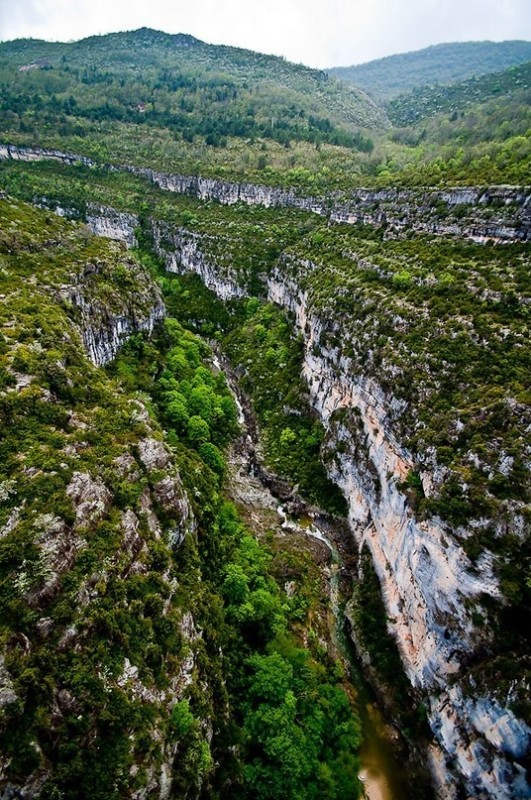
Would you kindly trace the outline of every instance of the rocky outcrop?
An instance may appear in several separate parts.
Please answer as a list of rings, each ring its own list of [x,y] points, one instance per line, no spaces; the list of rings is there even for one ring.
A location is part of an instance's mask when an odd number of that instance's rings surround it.
[[[0,160],[36,161],[43,160],[52,160],[71,165],[80,163],[87,166],[95,166],[95,162],[92,159],[74,154],[69,154],[59,150],[34,147],[22,147],[14,145],[0,143]]]
[[[58,292],[58,297],[64,302],[77,308],[80,319],[80,327],[85,348],[92,362],[99,366],[107,363],[113,359],[129,336],[140,331],[153,332],[155,325],[163,319],[165,310],[161,294],[153,280],[142,266],[123,251],[137,246],[136,230],[140,221],[136,215],[120,211],[110,207],[88,202],[84,214],[85,222],[92,233],[119,243],[117,265],[122,274],[122,286],[118,285],[116,273],[105,263],[96,259],[85,265],[79,274],[72,276],[71,284],[62,286]],[[79,221],[80,215],[78,209],[51,205],[46,197],[40,197],[36,203],[39,207],[52,208],[59,216]],[[108,292],[110,285],[114,290]]]
[[[238,285],[237,271],[229,267],[222,276],[216,263],[206,255],[203,248],[212,237],[195,233],[183,228],[173,228],[165,223],[152,223],[151,227],[155,251],[164,260],[167,271],[176,273],[193,272],[200,276],[206,286],[216,292],[219,297],[224,300],[239,298],[245,296],[245,290]]]
[[[531,193],[529,189],[498,187],[459,187],[447,190],[428,189],[408,190],[356,190],[345,202],[335,206],[330,215],[332,221],[353,224],[361,223],[385,228],[387,239],[404,236],[411,231],[433,235],[456,236],[480,243],[491,241],[497,243],[528,240],[531,236]]]
[[[83,526],[95,522],[103,516],[108,510],[111,500],[111,494],[101,480],[94,480],[90,474],[86,473],[75,472],[66,490],[66,495],[73,501],[75,508],[75,522],[76,526]]]
[[[18,700],[13,688],[13,683],[9,674],[4,665],[4,657],[0,654],[0,709]]]
[[[93,203],[87,203],[86,222],[90,229],[97,235],[124,242],[128,248],[136,247],[138,243],[136,238],[135,231],[139,223],[138,217],[136,215],[116,210],[107,206],[98,205]]]
[[[260,184],[240,183],[219,180],[214,178],[163,173],[146,168],[125,165],[123,169],[146,178],[161,188],[165,190],[194,197],[200,200],[213,200],[225,205],[231,205],[240,202],[250,205],[261,205],[267,207],[290,207],[322,214],[326,213],[327,203],[324,198],[306,197],[299,195],[292,189],[287,189]]]
[[[165,311],[152,278],[128,254],[123,244],[96,239],[85,229],[11,199],[0,208],[1,230],[18,225],[27,238],[13,238],[1,257],[11,283],[4,282],[2,298],[4,345],[0,358],[3,375],[10,378],[2,385],[2,442],[9,459],[9,477],[0,482],[0,528],[8,593],[4,596],[0,656],[0,798],[12,800],[64,795],[73,778],[79,796],[122,794],[137,798],[170,797],[172,780],[187,759],[199,758],[210,743],[214,713],[209,681],[221,674],[221,653],[214,673],[200,653],[204,648],[195,599],[202,590],[200,569],[179,558],[181,545],[194,551],[197,525],[182,473],[189,468],[189,458],[165,443],[165,435],[144,398],[95,366],[111,357],[128,331],[141,330]],[[201,696],[201,712],[191,709],[197,734],[189,751],[170,726],[173,707]],[[32,265],[25,272],[17,268],[20,251]],[[60,754],[64,747],[75,757],[79,767]]]
[[[151,335],[156,324],[164,318],[165,309],[160,292],[145,270],[136,262],[124,256],[122,267],[129,272],[130,285],[127,291],[120,291],[118,287],[110,294],[104,290],[103,280],[107,277],[112,281],[116,281],[116,277],[103,275],[103,270],[108,271],[105,266],[95,263],[86,265],[77,284],[61,288],[59,295],[61,299],[75,307],[79,315],[81,332],[85,348],[92,362],[96,365],[103,365],[112,360],[128,337],[136,332],[145,331]]]
[[[92,362],[98,366],[106,364],[116,356],[120,348],[131,334],[141,331],[151,334],[157,322],[162,321],[164,314],[164,307],[162,302],[156,304],[147,316],[130,315],[132,316],[106,314],[100,309],[95,310],[94,306],[89,303],[85,303],[82,297],[77,296],[77,305],[81,308],[83,321],[82,328],[83,339],[86,350]]]
[[[334,222],[350,224],[361,223],[385,228],[387,237],[405,236],[410,231],[431,234],[463,237],[478,242],[510,242],[525,241],[531,239],[531,189],[507,186],[406,189],[373,189],[359,188],[346,192],[335,192],[327,196],[317,197],[305,197],[293,189],[244,182],[240,183],[196,176],[165,173],[147,168],[129,165],[113,166],[108,169],[130,172],[147,179],[166,191],[230,205],[240,202],[250,205],[294,208],[325,216]],[[0,161],[9,159],[27,161],[49,159],[68,164],[81,163],[92,167],[95,163],[89,158],[55,150],[0,144]]]

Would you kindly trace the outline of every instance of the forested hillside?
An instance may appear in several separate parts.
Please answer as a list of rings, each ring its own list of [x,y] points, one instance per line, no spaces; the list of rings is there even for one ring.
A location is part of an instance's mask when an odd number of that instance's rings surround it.
[[[88,157],[101,164],[131,164],[174,172],[291,187],[310,195],[358,186],[480,184],[527,184],[530,169],[528,68],[524,65],[497,76],[399,98],[385,110],[376,106],[367,96],[321,73],[283,60],[238,49],[207,45],[187,36],[172,36],[145,29],[131,33],[96,37],[67,45],[25,40],[0,44],[0,137],[7,143],[51,147]],[[399,127],[389,128],[388,113]]]
[[[531,95],[531,60],[523,65],[511,67],[504,71],[475,77],[453,85],[420,88],[408,94],[401,95],[388,103],[387,109],[393,123],[397,126],[407,126],[440,114],[448,115],[454,121],[463,116],[466,110],[476,105],[489,103],[493,112],[496,102],[510,97],[510,107],[504,106],[513,122],[515,117],[522,119],[520,134],[526,134],[528,121],[521,106],[529,110]],[[491,112],[484,126],[492,138],[498,135],[502,138],[508,133],[508,125],[500,132]],[[476,137],[482,132],[475,129]],[[483,136],[488,133],[483,129]],[[510,124],[510,120],[505,121]]]
[[[252,138],[265,137],[284,144],[291,139],[313,142],[326,142],[364,150],[370,145],[358,131],[359,127],[374,128],[385,124],[385,115],[365,94],[356,88],[347,89],[325,73],[290,64],[281,59],[234,48],[208,45],[188,36],[172,36],[147,29],[134,32],[95,37],[67,45],[25,40],[3,44],[0,67],[3,110],[31,115],[25,125],[41,131],[49,118],[59,115],[66,117],[62,133],[83,134],[84,123],[114,122],[139,123],[146,128],[165,128],[178,139],[193,142],[196,136],[203,136],[209,145],[223,145],[229,136]]]
[[[448,85],[475,76],[501,71],[511,66],[531,60],[531,43],[524,41],[506,41],[504,42],[464,42],[435,45],[422,50],[394,55],[359,65],[333,68],[327,71],[336,77],[362,88],[380,101],[388,101],[400,94],[428,85]]]

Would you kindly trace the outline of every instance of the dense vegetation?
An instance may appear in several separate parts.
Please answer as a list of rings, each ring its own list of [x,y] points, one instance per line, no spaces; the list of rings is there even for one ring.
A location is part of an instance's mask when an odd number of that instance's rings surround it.
[[[435,45],[418,51],[394,55],[359,65],[333,68],[327,71],[333,75],[360,87],[383,102],[419,87],[441,84],[448,85],[475,76],[498,71],[531,60],[531,43],[526,41],[514,41],[494,42],[465,42]]]
[[[308,295],[311,308],[341,322],[346,356],[407,402],[402,424],[404,436],[417,430],[409,445],[421,453],[435,447],[445,465],[458,472],[465,470],[469,492],[488,489],[487,477],[503,453],[513,459],[510,476],[496,478],[497,490],[484,495],[485,509],[509,496],[525,500],[524,433],[520,425],[519,403],[526,403],[526,390],[528,310],[524,299],[529,293],[526,244],[491,247],[427,237],[385,241],[385,231],[346,225],[319,227],[320,219],[304,212],[237,205],[228,207],[165,193],[128,174],[99,174],[84,168],[13,164],[1,167],[3,185],[30,200],[48,189],[47,202],[83,210],[83,187],[90,180],[92,199],[105,203],[113,201],[126,211],[142,205],[149,248],[151,220],[199,235],[200,251],[215,266],[220,277],[235,281],[258,297],[265,295],[265,281],[284,253],[281,270],[289,277],[290,269]],[[250,305],[234,330],[227,309],[193,279],[189,287],[184,280],[167,282],[168,303],[178,317],[203,335],[221,337],[238,364],[249,370],[248,389],[255,393],[258,413],[273,426],[271,400],[280,389],[281,405],[296,409],[301,397],[301,382],[279,388],[268,369],[286,365],[285,378],[294,373],[298,350],[290,342],[289,330],[273,311]],[[496,452],[482,446],[482,467],[469,464],[471,440],[476,436],[499,436]],[[480,432],[474,420],[476,407],[484,407],[487,396],[493,409],[492,428],[482,421]],[[474,512],[477,497],[465,513],[466,498],[462,498],[464,519]],[[331,325],[330,343],[336,347],[338,332]],[[270,455],[274,455],[278,435],[272,434]],[[505,408],[501,418],[495,410],[500,402]],[[516,401],[514,410],[504,397]],[[315,266],[310,270],[303,266],[307,261]]]
[[[222,374],[211,369],[209,347],[170,318],[151,342],[138,333],[106,372],[91,365],[81,348],[79,316],[64,290],[72,282],[95,305],[101,297],[110,313],[138,294],[147,303],[145,272],[123,249],[53,215],[1,199],[2,363],[1,430],[2,477],[1,619],[3,716],[0,735],[3,771],[14,786],[24,784],[32,774],[43,798],[117,798],[141,785],[170,758],[174,797],[184,797],[193,785],[220,797],[277,798],[280,785],[284,797],[356,797],[358,725],[342,683],[342,673],[318,643],[323,632],[315,607],[323,604],[322,589],[309,555],[255,541],[221,494],[226,466],[223,450],[237,429],[235,407]],[[282,588],[287,567],[299,590],[288,598]],[[113,284],[120,278],[120,297],[113,298]],[[316,644],[301,650],[301,637]]]
[[[220,796],[273,800],[281,795],[295,800],[323,796],[332,800],[355,797],[358,792],[356,751],[360,740],[359,727],[342,684],[342,667],[331,662],[316,636],[323,623],[316,618],[317,630],[308,630],[307,623],[323,600],[317,568],[309,553],[269,538],[261,544],[243,527],[231,505],[212,498],[205,509],[204,498],[196,513],[215,527],[215,537],[199,538],[199,551],[203,582],[221,595],[225,606],[217,618],[211,608],[205,625],[212,631],[217,628],[215,640],[225,651],[231,722],[215,743],[222,768],[212,779],[214,785],[220,784]],[[131,340],[111,369],[131,389],[141,390],[154,399],[159,413],[169,431],[168,441],[176,447],[188,442],[221,480],[225,469],[224,457],[216,445],[227,439],[235,420],[233,400],[223,393],[225,382],[221,373],[215,374],[199,365],[198,354],[207,350],[196,337],[188,335],[176,345],[181,326],[170,318],[165,326],[170,339],[162,348],[141,338]],[[188,704],[179,703],[172,712],[177,725],[187,735],[193,726]],[[289,575],[298,587],[288,598],[280,587]],[[197,491],[197,474],[183,478],[190,493]],[[240,758],[227,760],[227,748],[236,745]],[[300,635],[316,643],[302,648]],[[222,786],[229,779],[231,788]]]
[[[231,315],[214,294],[203,286],[198,277],[185,277],[164,279],[168,306],[174,315],[184,323],[205,334],[215,335],[240,375],[240,386],[253,401],[253,407],[260,425],[263,456],[266,464],[278,475],[298,486],[303,495],[333,513],[345,513],[346,507],[342,494],[328,478],[320,459],[320,451],[325,432],[315,416],[311,414],[307,391],[300,373],[302,357],[302,340],[293,337],[292,324],[275,306],[261,304],[255,297],[244,304],[236,303]]]
[[[394,124],[402,127],[414,124],[424,119],[440,114],[450,115],[452,121],[456,121],[462,112],[471,106],[507,96],[511,96],[511,103],[517,107],[519,103],[529,106],[531,87],[531,61],[522,65],[511,67],[505,71],[471,78],[461,82],[446,86],[424,87],[410,93],[401,95],[390,102],[387,107],[389,115]],[[491,135],[495,135],[496,129],[491,126]],[[525,134],[528,127],[523,127],[520,133]],[[476,129],[472,134],[477,137],[480,131]],[[504,132],[509,133],[507,126]]]
[[[43,131],[52,119],[62,119],[60,134],[86,135],[85,121],[138,123],[143,128],[166,128],[174,138],[192,142],[197,136],[204,137],[206,145],[225,146],[228,136],[272,139],[284,144],[293,139],[319,143],[324,142],[371,150],[371,143],[354,126],[374,127],[385,119],[384,114],[358,90],[345,91],[336,81],[325,74],[302,66],[289,65],[281,59],[234,48],[210,46],[190,37],[169,35],[145,29],[136,32],[90,38],[70,45],[25,41],[3,44],[0,62],[1,110],[8,116],[18,115],[24,133]],[[131,49],[135,52],[135,63],[131,63]]]

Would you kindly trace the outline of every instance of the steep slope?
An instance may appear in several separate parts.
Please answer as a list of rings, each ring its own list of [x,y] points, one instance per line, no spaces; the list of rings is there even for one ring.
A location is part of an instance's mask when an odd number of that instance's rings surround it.
[[[139,799],[154,789],[166,797],[179,738],[168,730],[169,712],[195,682],[197,633],[188,602],[176,598],[177,574],[171,548],[194,533],[195,521],[175,460],[163,442],[161,431],[141,401],[125,394],[95,366],[112,358],[126,333],[151,329],[164,312],[160,295],[143,269],[116,244],[95,238],[88,230],[2,198],[0,234],[2,299],[1,492],[2,720],[0,734],[2,790],[27,797],[55,796],[54,789],[72,797],[73,790],[99,797],[116,796],[124,785]],[[205,738],[208,728],[197,725],[197,744]],[[206,721],[211,712],[208,700],[202,709]],[[197,767],[198,750],[187,749]]]
[[[440,779],[441,797],[455,797],[453,782],[464,776],[469,793],[479,797],[526,797],[525,763],[531,739],[527,701],[529,593],[525,554],[529,546],[528,516],[529,484],[525,464],[529,447],[525,381],[527,251],[422,241],[385,244],[371,233],[337,227],[321,230],[280,260],[268,280],[268,297],[294,313],[305,340],[305,374],[314,402],[328,430],[323,454],[331,475],[345,491],[356,539],[370,549],[384,593],[389,621],[411,681],[429,705],[430,722],[441,750],[433,752],[433,769]],[[220,297],[238,297],[245,293],[245,274],[226,266],[223,252],[213,252],[211,236],[163,228],[159,246],[170,270],[195,270]],[[516,361],[502,355],[513,340]],[[194,240],[192,259],[185,242]],[[515,289],[523,302],[514,307]],[[352,614],[356,626],[363,608]],[[456,761],[453,768],[444,763],[450,757]],[[442,313],[449,304],[452,316]]]
[[[479,187],[469,186],[444,189],[355,189],[316,196],[306,196],[299,190],[170,173],[128,165],[118,168],[103,168],[91,160],[74,154],[40,148],[24,148],[0,143],[0,179],[3,186],[28,201],[40,201],[46,206],[75,218],[79,216],[97,220],[98,204],[107,207],[118,204],[121,210],[96,222],[102,227],[97,231],[134,245],[138,216],[135,212],[142,203],[160,204],[161,218],[167,210],[176,222],[168,193],[191,199],[188,209],[182,202],[183,222],[187,216],[194,218],[199,206],[193,200],[210,201],[237,208],[235,212],[226,211],[226,219],[243,223],[245,240],[252,234],[257,249],[261,249],[262,234],[272,243],[267,231],[250,225],[251,218],[238,213],[241,204],[253,207],[286,209],[279,217],[284,224],[276,231],[280,238],[271,252],[278,252],[282,241],[293,237],[299,227],[314,227],[319,222],[292,212],[300,211],[353,225],[362,223],[386,230],[387,238],[405,238],[410,232],[457,236],[479,242],[509,242],[526,241],[531,238],[531,188],[500,186]],[[251,264],[260,259],[248,259],[248,281],[257,289],[257,275]],[[216,218],[221,214],[219,210],[202,213],[205,230],[209,229],[210,216]],[[91,184],[92,200],[87,202],[86,185]]]
[[[402,93],[410,91],[417,87],[438,84],[451,84],[470,77],[492,72],[499,72],[509,67],[531,60],[531,43],[526,41],[487,42],[466,42],[435,45],[418,51],[394,55],[362,64],[348,67],[337,67],[329,69],[328,73],[362,88],[380,101],[387,101]]]

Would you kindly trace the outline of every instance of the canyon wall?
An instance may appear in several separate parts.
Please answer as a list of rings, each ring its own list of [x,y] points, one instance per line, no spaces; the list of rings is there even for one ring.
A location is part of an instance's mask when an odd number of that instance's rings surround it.
[[[330,476],[341,487],[348,502],[350,522],[358,546],[368,545],[382,588],[391,631],[397,643],[405,670],[412,684],[427,696],[429,721],[437,744],[431,750],[432,768],[440,798],[458,798],[457,779],[462,776],[468,791],[474,798],[489,797],[504,799],[530,796],[522,761],[531,746],[531,729],[507,707],[487,697],[465,696],[459,681],[466,673],[468,661],[483,637],[473,622],[473,612],[481,608],[486,596],[500,598],[498,582],[493,572],[493,557],[486,549],[474,567],[451,529],[438,517],[417,521],[400,486],[415,465],[412,456],[395,437],[392,419],[399,401],[382,390],[374,379],[357,374],[340,350],[327,350],[321,346],[323,329],[330,335],[331,322],[311,313],[306,298],[294,281],[286,280],[280,269],[269,278],[269,299],[292,312],[305,340],[304,374],[315,407],[326,428],[329,454],[327,461]],[[430,494],[436,464],[425,464],[421,473],[425,494]],[[337,324],[337,335],[345,336]]]
[[[430,750],[431,767],[440,800],[457,800],[463,782],[470,797],[503,800],[530,797],[523,764],[531,744],[531,729],[505,704],[481,694],[476,696],[462,686],[470,658],[485,641],[485,634],[474,622],[474,614],[481,611],[486,596],[498,601],[501,597],[492,554],[487,549],[473,565],[458,539],[467,531],[456,532],[439,517],[417,520],[402,486],[415,464],[413,456],[398,440],[394,424],[402,401],[383,391],[374,378],[358,373],[343,352],[346,342],[343,326],[313,313],[296,280],[287,278],[281,264],[268,280],[268,299],[291,312],[304,338],[304,374],[314,406],[326,429],[325,457],[330,477],[341,487],[348,502],[350,523],[356,548],[368,547],[382,587],[390,628],[412,686],[426,699],[434,743]],[[193,259],[181,245],[190,236],[181,230],[175,233],[176,249],[165,257],[172,271],[193,270],[222,298],[244,296],[245,290],[223,270],[218,278],[215,264],[202,261],[200,237],[193,236]],[[435,478],[440,468],[429,453],[423,460],[421,474],[425,494],[429,497],[439,482]],[[322,345],[324,330],[343,343],[340,348],[328,349]],[[300,264],[303,271],[313,268],[311,264]]]
[[[212,200],[229,205],[239,202],[268,207],[290,207],[325,216],[332,221],[350,224],[362,223],[385,228],[387,237],[405,236],[411,231],[430,234],[460,236],[478,242],[492,241],[497,242],[525,241],[531,239],[531,189],[514,187],[459,187],[447,189],[426,188],[412,189],[374,189],[358,188],[344,192],[334,192],[325,197],[305,197],[295,190],[261,184],[241,183],[203,177],[165,173],[146,168],[129,165],[113,166],[107,168],[117,171],[127,171],[145,178],[165,190],[203,200]],[[89,158],[56,150],[0,144],[0,160],[34,161],[47,159],[69,164],[81,163],[87,166],[95,166],[95,162]]]

